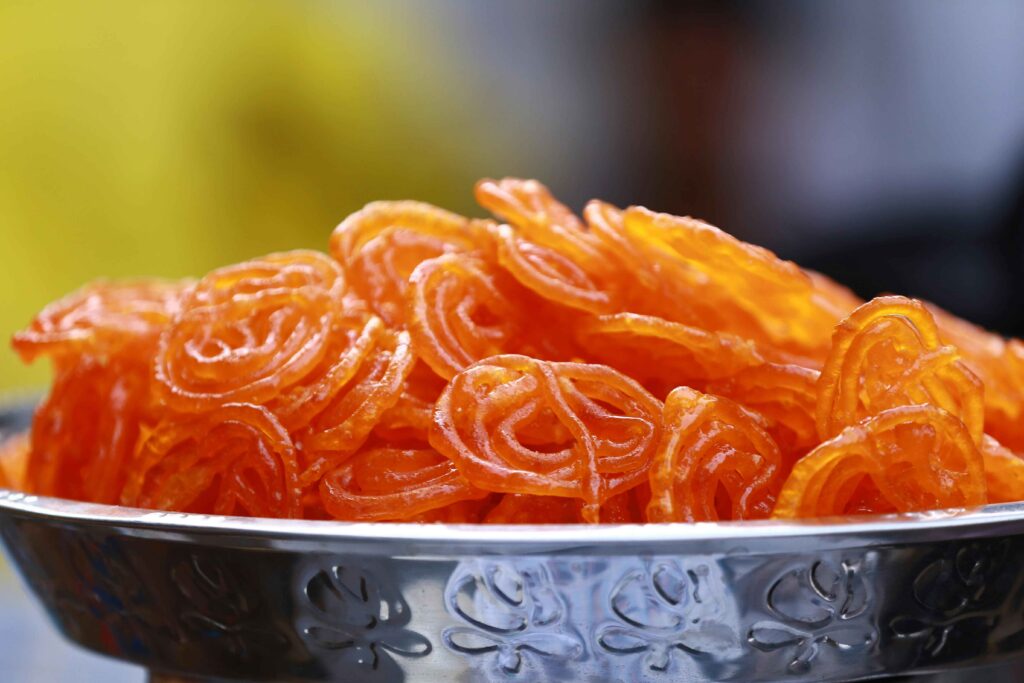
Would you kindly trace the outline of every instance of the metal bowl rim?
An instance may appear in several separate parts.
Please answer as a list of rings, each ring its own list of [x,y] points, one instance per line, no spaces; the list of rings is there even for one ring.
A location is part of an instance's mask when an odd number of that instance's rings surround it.
[[[664,524],[582,525],[487,525],[325,521],[236,517],[156,511],[44,497],[0,488],[0,513],[43,519],[55,523],[125,528],[146,532],[214,534],[256,538],[267,537],[301,541],[345,541],[364,544],[401,547],[428,546],[487,550],[539,544],[598,547],[641,544],[647,547],[717,543],[734,547],[787,541],[806,543],[811,540],[820,549],[849,545],[852,540],[871,544],[924,542],[956,537],[1024,534],[1024,502],[992,505],[971,509],[943,510],[909,514],[794,521],[764,521]]]

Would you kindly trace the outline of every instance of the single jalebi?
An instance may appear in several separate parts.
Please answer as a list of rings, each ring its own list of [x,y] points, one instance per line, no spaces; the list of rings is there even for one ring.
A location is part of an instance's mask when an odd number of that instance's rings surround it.
[[[199,416],[169,417],[141,439],[121,496],[121,502],[126,505],[169,510],[191,511],[226,515],[235,514],[275,517],[298,517],[301,510],[301,490],[298,483],[296,451],[287,431],[266,408],[249,404],[225,404],[215,413]]]
[[[46,307],[11,343],[26,361],[48,356],[56,372],[49,394],[37,409],[29,438],[0,445],[0,484],[43,495],[189,512],[411,523],[568,524],[711,521],[903,512],[1024,500],[1024,341],[1003,339],[912,298],[882,297],[863,303],[845,287],[696,220],[591,200],[580,218],[537,180],[480,180],[475,197],[494,218],[470,219],[418,201],[376,202],[346,218],[330,236],[329,253],[298,251],[272,254],[212,271],[197,281],[96,282]]]
[[[976,443],[980,443],[984,427],[983,385],[961,360],[956,347],[942,345],[938,329],[932,317],[920,302],[902,297],[877,297],[858,308],[836,327],[831,350],[819,380],[816,415],[819,437],[826,439],[838,434],[842,429],[889,408],[914,404],[935,405],[955,415],[963,421]]]
[[[508,222],[495,230],[500,263],[524,285],[546,299],[568,307],[598,314],[612,312],[620,307],[619,285],[615,266],[601,247],[599,239],[584,229],[582,222],[565,206],[553,198],[548,189],[535,180],[506,179],[499,181],[484,179],[476,185],[476,197],[480,204]]]
[[[788,352],[813,358],[823,356],[828,350],[831,330],[836,321],[836,295],[825,297],[820,284],[791,262],[781,260],[768,250],[745,243],[699,220],[656,213],[633,206],[622,214],[622,236],[633,246],[631,253],[640,261],[631,263],[632,268],[652,270],[657,274],[655,291],[652,296],[667,313],[663,316],[688,324],[701,325],[715,331],[730,332]]]
[[[97,281],[49,305],[40,312],[26,329],[13,335],[12,345],[27,362],[44,353],[58,357],[75,356],[85,353],[100,355],[115,353],[125,345],[150,346],[178,311],[182,294],[191,283],[186,282],[136,281],[115,282]],[[149,348],[143,353],[151,355]]]
[[[454,377],[438,401],[430,441],[436,449],[451,459],[474,486],[494,491],[579,498],[584,501],[583,518],[597,522],[600,505],[613,496],[638,484],[645,474],[661,432],[661,404],[634,381],[605,366],[570,363],[551,363],[524,356],[507,355],[494,357],[474,365]]]
[[[964,362],[984,383],[985,430],[1004,444],[1018,451],[1024,451],[1024,343],[1017,339],[1007,340],[959,318],[933,305],[928,305],[929,310],[934,317],[944,341],[953,345],[962,353]]]
[[[421,262],[410,276],[408,320],[410,334],[417,354],[439,375],[448,379],[478,360],[514,350],[511,346],[522,333],[522,324],[512,301],[498,281],[500,273],[486,263],[474,257],[460,254],[448,254]]]
[[[330,345],[332,329],[341,312],[345,281],[336,263],[316,252],[299,251],[269,256],[213,271],[188,292],[180,311],[161,335],[157,349],[155,375],[163,400],[179,411],[199,411],[234,402],[265,403],[304,378],[320,363]]]
[[[767,419],[767,430],[779,447],[783,456],[784,472],[787,476],[794,463],[818,443],[815,418],[819,372],[802,366],[787,364],[767,363],[744,369],[729,377],[706,384],[704,390],[709,393],[725,397],[740,403]]]
[[[334,231],[330,240],[330,253],[343,266],[354,290],[380,316],[390,325],[402,325],[405,321],[405,294],[410,274],[424,260],[455,252],[493,252],[485,225],[425,203],[410,201],[374,202],[346,218]]]
[[[576,335],[583,350],[592,359],[611,366],[637,379],[657,395],[664,396],[675,387],[696,382],[729,377],[746,368],[763,364],[765,360],[755,345],[746,339],[727,334],[715,333],[654,317],[628,313],[621,313],[590,318],[580,323]]]
[[[761,418],[730,400],[705,394],[686,387],[679,387],[669,395],[664,408],[664,435],[656,453],[650,472],[651,498],[647,511],[649,521],[678,522],[756,519],[769,517],[782,479],[782,456]]]
[[[408,332],[395,333],[388,331],[365,360],[349,383],[297,437],[305,457],[300,480],[303,485],[310,485],[319,480],[326,471],[351,455],[364,443],[385,412],[396,405],[402,393],[403,386],[412,369],[415,359],[411,351]]]
[[[404,519],[439,509],[459,502],[486,497],[487,491],[476,489],[469,484],[450,460],[431,449],[374,448],[355,455],[324,476],[320,484],[324,506],[329,513],[340,519],[365,520],[371,521]]]
[[[885,410],[843,430],[839,435],[821,444],[796,464],[779,495],[773,516],[779,518],[817,517],[880,512],[912,512],[933,509],[975,506],[986,503],[988,498],[983,457],[963,423],[945,410],[931,405],[908,405]]]
[[[1015,502],[1024,500],[1024,460],[990,436],[985,435],[980,448],[983,457],[988,498],[988,503],[998,503]]]

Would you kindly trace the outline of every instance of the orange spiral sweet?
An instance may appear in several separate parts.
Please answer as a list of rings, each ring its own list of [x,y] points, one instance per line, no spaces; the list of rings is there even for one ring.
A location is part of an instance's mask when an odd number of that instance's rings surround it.
[[[451,461],[431,449],[376,448],[366,450],[346,461],[324,476],[320,484],[323,503],[328,512],[338,519],[378,521],[409,518],[464,501],[483,498],[488,492],[471,487]]]
[[[658,447],[650,473],[651,499],[647,509],[648,519],[661,522],[708,521],[766,518],[770,513],[781,481],[782,454],[757,415],[726,399],[709,395],[681,386],[673,391],[666,400],[664,416],[665,435]]]
[[[395,403],[381,414],[372,431],[386,443],[398,445],[421,444],[426,443],[433,418],[434,407],[447,382],[421,361],[416,361],[410,371],[403,384],[401,392]]]
[[[489,358],[456,375],[438,401],[429,442],[440,452],[450,458],[473,485],[495,491],[581,498],[585,503],[584,518],[596,521],[600,505],[619,492],[635,486],[645,474],[661,430],[661,404],[636,383],[607,367],[574,363],[550,363],[523,356],[507,355]]]
[[[704,387],[706,392],[731,399],[756,412],[767,420],[768,431],[783,453],[784,469],[786,475],[797,460],[818,443],[815,420],[819,372],[799,365],[766,363],[744,369],[729,377],[709,383]]]
[[[820,438],[827,439],[868,416],[900,405],[929,404],[942,408],[960,418],[967,426],[976,443],[980,442],[984,427],[983,385],[961,360],[956,347],[942,345],[938,329],[932,317],[920,302],[902,297],[878,297],[858,308],[836,328],[830,353],[820,377],[816,420]]]
[[[791,262],[781,260],[766,249],[747,244],[701,221],[656,213],[634,206],[623,213],[623,232],[640,262],[632,264],[637,268],[654,268],[658,275],[655,295],[661,293],[666,316],[687,324],[703,324],[715,331],[730,332],[791,353],[813,357],[822,356],[828,350],[830,331],[835,322],[834,306],[826,304],[813,279]]]
[[[1024,451],[1024,343],[1017,339],[1008,340],[965,321],[933,305],[928,305],[928,310],[934,317],[944,341],[955,346],[959,350],[966,365],[984,383],[985,430],[1002,443],[1019,451]]]
[[[405,324],[405,294],[410,274],[422,261],[448,253],[488,251],[485,228],[462,217],[425,203],[409,201],[373,203],[345,219],[333,232],[330,242],[330,253],[344,268],[356,293],[369,303],[372,309],[390,325]]]
[[[34,318],[29,327],[16,333],[12,339],[12,346],[28,362],[43,354],[58,355],[90,353],[95,354],[110,353],[127,344],[151,345],[179,309],[181,297],[189,284],[157,281],[131,281],[119,282],[97,281],[49,305]]]
[[[313,251],[272,255],[214,271],[200,281],[184,300],[181,310],[160,337],[156,355],[155,377],[165,402],[181,411],[200,410],[231,402],[265,403],[307,376],[322,359],[330,343],[331,330],[340,309],[345,284],[341,271],[330,259]]]
[[[33,422],[30,457],[27,463],[25,482],[26,489],[38,494],[116,504],[127,474],[128,465],[140,436],[140,421],[154,411],[149,399],[150,381],[147,366],[130,357],[107,362],[93,356],[83,356],[71,367],[59,369],[50,394],[37,409]]]
[[[898,296],[863,301],[841,285],[696,219],[590,200],[580,217],[536,180],[507,178],[477,182],[474,196],[491,218],[470,218],[415,201],[374,202],[343,220],[329,237],[328,253],[304,250],[272,254],[214,270],[198,280],[96,282],[44,308],[11,343],[26,361],[49,357],[56,373],[49,393],[36,412],[30,437],[0,451],[0,486],[17,486],[37,494],[189,512],[407,523],[568,524],[716,521],[906,512],[1024,500],[1024,341],[1003,339],[932,306]]]
[[[989,503],[1004,503],[1024,500],[1024,459],[1014,453],[1002,445],[995,438],[985,435],[980,448],[984,464],[986,486]]]
[[[371,315],[357,315],[349,318],[339,317],[334,322],[327,348],[319,363],[298,383],[285,389],[267,404],[285,427],[292,431],[305,427],[318,415],[324,411],[337,394],[347,386],[365,361],[378,345],[382,337],[388,334],[379,318]]]
[[[327,406],[297,437],[305,455],[305,464],[299,480],[307,486],[318,480],[326,471],[352,454],[364,443],[387,410],[396,405],[415,361],[407,332],[393,333],[389,331],[382,336],[377,346],[365,359],[344,390],[338,393]]]
[[[298,482],[295,448],[287,432],[267,409],[249,404],[225,404],[217,414],[166,419],[142,439],[121,498],[122,504],[157,509],[277,517],[298,517],[300,512],[301,492]]]
[[[778,518],[818,517],[875,512],[910,512],[940,508],[982,505],[988,500],[983,457],[963,423],[945,410],[931,405],[909,405],[888,409],[844,430],[834,438],[821,444],[797,463],[780,493],[773,515]]]
[[[746,368],[763,364],[765,360],[757,347],[748,340],[729,334],[712,332],[650,316],[626,313],[588,318],[579,324],[576,335],[582,349],[593,359],[611,366],[637,379],[657,394],[666,395],[673,387],[694,382],[728,377]]]
[[[476,185],[476,195],[480,204],[509,222],[494,231],[498,246],[498,257],[501,263],[518,281],[544,298],[566,307],[596,313],[606,313],[616,310],[620,302],[614,279],[614,266],[600,246],[599,239],[585,230],[583,224],[569,209],[553,198],[547,188],[536,181],[507,178],[501,181],[483,180]]]
[[[512,350],[509,346],[521,332],[512,301],[503,290],[493,269],[485,262],[467,255],[447,254],[421,263],[410,276],[409,302],[407,318],[411,337],[417,353],[438,375],[448,379],[478,360]]]

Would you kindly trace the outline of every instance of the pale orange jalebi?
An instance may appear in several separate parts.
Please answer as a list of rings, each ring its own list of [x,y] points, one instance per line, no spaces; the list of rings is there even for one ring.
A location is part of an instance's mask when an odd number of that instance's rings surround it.
[[[43,354],[60,357],[85,353],[100,355],[118,352],[125,344],[139,344],[151,346],[155,337],[160,334],[179,309],[181,296],[188,286],[187,282],[139,281],[113,282],[97,281],[49,305],[35,317],[29,327],[13,335],[12,345],[27,362]]]
[[[33,493],[106,503],[116,503],[129,469],[128,465],[140,434],[140,421],[153,411],[150,395],[149,366],[131,358],[105,361],[93,356],[80,356],[74,365],[58,369],[50,394],[38,408],[34,418],[31,439],[32,456],[27,464],[25,488]]]
[[[446,253],[461,252],[493,253],[486,226],[425,203],[410,201],[374,202],[345,219],[334,231],[330,240],[330,253],[344,268],[355,292],[370,304],[373,310],[390,325],[404,325],[406,307],[404,297],[410,273],[423,261]]]
[[[295,448],[286,430],[266,408],[249,404],[225,404],[215,413],[197,416],[169,417],[140,439],[138,450],[131,462],[128,479],[121,495],[121,504],[149,508],[221,514],[279,517],[298,517],[301,510],[301,492],[298,482]]]
[[[698,220],[590,201],[580,218],[537,180],[480,180],[474,195],[493,218],[470,219],[418,201],[375,202],[346,218],[331,234],[328,254],[308,250],[272,254],[212,271],[197,281],[95,282],[45,308],[11,343],[26,361],[49,356],[56,372],[51,392],[37,410],[30,438],[0,449],[0,484],[44,495],[190,512],[413,523],[568,524],[710,521],[900,512],[1024,500],[1024,342],[1004,339],[911,299],[884,296],[864,303],[843,286]]]
[[[980,378],[984,385],[985,419],[985,430],[1004,444],[1018,451],[1024,451],[1024,343],[1017,339],[1007,340],[957,317],[933,305],[927,307],[934,317],[944,341],[955,346],[962,354],[964,363]]]
[[[988,500],[983,457],[963,423],[945,410],[931,405],[908,405],[885,410],[843,430],[839,435],[821,444],[796,464],[779,495],[773,516],[779,518],[798,518],[886,512],[911,512],[941,508],[967,507],[984,504]]]
[[[942,345],[938,330],[932,317],[920,302],[902,297],[877,297],[858,308],[837,326],[831,350],[819,380],[816,416],[819,437],[826,439],[869,416],[900,405],[932,404],[954,414],[966,424],[975,442],[979,444],[984,428],[983,385],[961,360],[956,347]]]
[[[522,335],[522,326],[513,303],[498,281],[499,273],[485,262],[472,256],[449,254],[421,262],[410,277],[407,320],[416,353],[439,375],[448,379],[478,360],[512,350],[511,345],[517,335]]]
[[[586,230],[582,222],[565,206],[553,198],[547,188],[537,181],[507,178],[500,181],[485,179],[476,184],[476,197],[480,204],[508,222],[494,231],[498,246],[498,256],[501,263],[518,281],[544,298],[571,308],[600,314],[617,310],[620,305],[614,264],[601,247],[600,240]]]
[[[650,472],[651,498],[647,511],[648,520],[659,522],[681,522],[757,519],[769,516],[782,481],[782,455],[767,430],[767,426],[758,415],[727,399],[706,394],[681,386],[673,391],[666,400],[664,414],[664,435],[655,455]]]
[[[393,520],[407,518],[463,501],[484,498],[488,492],[471,486],[450,460],[429,448],[412,449],[374,448],[355,455],[324,476],[320,484],[322,500],[327,511],[337,519],[356,520]]]
[[[202,410],[233,402],[265,403],[304,378],[320,363],[329,346],[332,329],[341,309],[345,281],[336,263],[320,253],[299,251],[272,255],[214,271],[201,280],[186,296],[181,310],[161,336],[157,348],[155,376],[163,399],[174,409],[182,411]]]
[[[714,331],[730,332],[791,353],[813,357],[823,356],[827,352],[832,327],[836,321],[834,300],[823,296],[814,280],[792,262],[781,260],[768,250],[745,243],[701,221],[652,212],[639,207],[632,207],[623,213],[623,236],[630,241],[641,262],[630,264],[635,268],[653,270],[657,275],[654,297],[667,312],[665,316],[687,324],[704,325]]]
[[[765,362],[758,348],[746,339],[723,333],[715,333],[649,316],[627,313],[588,318],[579,324],[576,335],[581,347],[588,358],[612,366],[638,380],[657,395],[665,396],[672,389],[683,384],[731,376],[745,368],[759,365]]]
[[[616,494],[637,485],[645,475],[661,432],[661,404],[637,383],[607,367],[575,363],[553,363],[516,355],[504,355],[481,361],[455,376],[437,403],[430,444],[451,459],[473,486],[494,491],[579,498],[584,501],[583,519],[597,522],[599,506]]]
[[[767,420],[768,431],[783,453],[784,471],[787,475],[795,461],[818,443],[815,419],[817,392],[818,371],[796,365],[766,363],[744,369],[729,377],[706,384],[704,390],[708,393],[726,397],[755,411]]]
[[[1000,503],[1024,501],[1024,460],[990,436],[984,435],[980,450],[983,457],[985,472],[985,478],[989,503]]]
[[[385,332],[376,348],[367,356],[352,379],[297,437],[304,455],[303,468],[300,479],[304,486],[314,483],[328,470],[355,452],[366,440],[385,412],[396,404],[401,396],[404,384],[415,362],[411,349],[408,332]]]

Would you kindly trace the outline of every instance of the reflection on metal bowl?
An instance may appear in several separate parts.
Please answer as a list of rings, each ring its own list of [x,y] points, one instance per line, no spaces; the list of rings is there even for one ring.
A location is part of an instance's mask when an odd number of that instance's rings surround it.
[[[628,681],[842,681],[999,664],[1024,649],[1024,505],[830,523],[771,523],[573,527],[508,527],[339,523],[217,517],[148,511],[43,498],[3,490],[0,494],[0,534],[26,582],[66,637],[86,647],[160,672],[154,679],[283,681],[522,681],[545,680]]]

